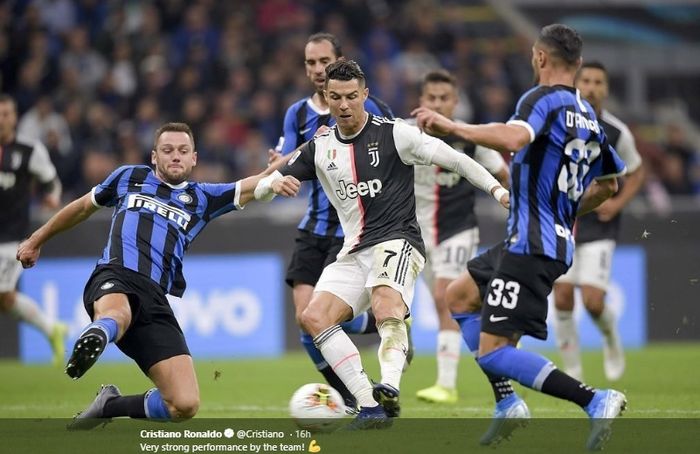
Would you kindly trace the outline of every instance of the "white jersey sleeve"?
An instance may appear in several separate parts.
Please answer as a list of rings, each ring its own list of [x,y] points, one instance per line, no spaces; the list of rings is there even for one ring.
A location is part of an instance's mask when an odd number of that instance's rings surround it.
[[[57,173],[55,168],[50,159],[49,152],[42,142],[36,140],[28,163],[29,171],[42,183],[48,183],[56,177]]]
[[[480,145],[476,145],[474,155],[474,159],[492,174],[495,174],[502,170],[506,165],[506,164],[500,152]]]
[[[633,172],[641,166],[642,160],[640,155],[636,147],[633,136],[630,130],[626,126],[620,129],[621,133],[615,146],[616,150],[626,165],[627,173]]]
[[[415,126],[410,125],[401,119],[396,119],[393,128],[393,135],[395,145],[402,162],[408,165],[429,165],[432,161],[432,156],[436,148],[443,142],[422,132]]]
[[[395,145],[403,163],[410,165],[425,165],[434,164],[458,174],[477,187],[488,193],[495,187],[500,186],[497,180],[484,168],[466,154],[458,152],[441,140],[423,133],[416,127],[408,125],[401,120],[397,120],[393,131]]]

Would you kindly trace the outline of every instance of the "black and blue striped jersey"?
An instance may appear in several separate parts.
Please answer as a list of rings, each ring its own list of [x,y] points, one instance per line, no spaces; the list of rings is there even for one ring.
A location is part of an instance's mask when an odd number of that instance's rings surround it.
[[[103,182],[92,189],[92,200],[94,205],[102,207],[115,207],[108,242],[97,264],[119,265],[137,272],[149,278],[162,287],[165,292],[179,297],[183,294],[186,284],[182,271],[182,263],[185,251],[210,220],[239,207],[236,183],[220,184],[185,182],[175,186],[167,184],[158,178],[150,167],[140,165],[119,167]]]
[[[318,128],[324,125],[331,126],[335,124],[328,110],[322,111],[312,102],[311,97],[307,97],[298,101],[289,107],[285,115],[283,135],[278,146],[278,151],[285,155],[296,149],[300,145],[312,139]],[[298,226],[299,230],[307,231],[318,236],[342,238],[344,236],[337,213],[329,201],[318,180],[312,180],[308,206],[306,213]],[[365,110],[379,117],[393,118],[393,114],[390,108],[382,101],[370,95],[365,102]]]
[[[570,265],[573,257],[574,243],[572,232],[580,199],[588,185],[596,178],[619,176],[625,172],[625,165],[607,139],[596,118],[594,110],[588,102],[581,99],[579,91],[572,87],[556,85],[552,86],[537,86],[525,93],[518,102],[515,113],[508,123],[524,126],[530,134],[530,143],[515,154],[511,162],[511,205],[507,225],[506,247],[512,253],[546,256]]]

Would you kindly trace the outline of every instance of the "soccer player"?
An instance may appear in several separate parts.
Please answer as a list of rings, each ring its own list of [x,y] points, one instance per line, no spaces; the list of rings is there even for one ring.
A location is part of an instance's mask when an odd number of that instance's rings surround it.
[[[437,337],[437,381],[435,385],[418,391],[416,396],[421,400],[438,403],[455,403],[458,398],[456,384],[462,338],[459,325],[453,318],[444,298],[446,286],[465,270],[467,261],[476,256],[479,240],[479,232],[474,211],[475,196],[474,187],[455,173],[436,166],[415,166],[415,180],[416,212],[426,250],[426,262],[423,276],[431,290],[439,322],[439,331]],[[457,85],[454,76],[442,69],[425,74],[421,88],[420,104],[451,119],[458,102]],[[456,136],[448,136],[441,139],[453,148],[473,158],[495,176],[504,187],[508,187],[508,169],[499,152],[467,142]]]
[[[481,330],[479,338],[478,363],[489,376],[511,378],[528,387],[578,404],[593,421],[587,443],[588,449],[600,449],[610,435],[612,419],[620,415],[626,406],[626,395],[614,390],[597,390],[587,386],[556,368],[551,361],[537,354],[515,348],[523,333],[541,339],[546,339],[547,297],[556,278],[566,272],[573,258],[574,244],[572,230],[576,215],[591,211],[617,190],[616,177],[625,171],[623,163],[609,144],[592,108],[573,86],[574,77],[581,62],[582,40],[576,31],[564,25],[552,24],[543,28],[532,49],[532,62],[537,84],[520,98],[514,115],[508,122],[480,125],[458,124],[422,106],[414,111],[419,125],[432,133],[455,134],[481,145],[515,154],[511,163],[512,201],[507,224],[507,235],[505,241],[470,261],[467,272],[447,288],[456,287],[468,297],[451,305],[452,311],[473,312],[479,305],[481,295],[485,303],[481,308]],[[497,397],[495,420],[481,441],[485,444],[497,443],[507,436],[530,415],[524,403],[510,388]]]
[[[299,233],[295,243],[295,249],[285,277],[286,283],[292,287],[296,319],[299,324],[302,311],[307,307],[323,268],[334,261],[343,244],[343,232],[336,211],[329,201],[318,180],[312,180],[308,210],[298,226]],[[305,48],[304,63],[307,76],[315,88],[313,96],[303,98],[290,106],[285,115],[283,135],[277,147],[282,155],[287,155],[305,142],[312,139],[318,129],[336,123],[329,113],[329,107],[323,93],[326,77],[325,68],[343,56],[340,43],[334,35],[326,33],[317,33],[308,38]],[[354,397],[330,367],[314,344],[311,336],[302,329],[300,333],[301,343],[319,371],[330,385],[343,395],[348,410],[352,412],[357,407]],[[356,319],[342,325],[347,332],[358,334],[376,332],[375,320],[371,313],[356,314]],[[368,96],[365,102],[365,110],[380,117],[394,118],[390,108],[376,97]]]
[[[46,147],[40,141],[26,141],[16,135],[17,110],[15,101],[8,95],[0,94],[0,311],[8,312],[18,319],[34,326],[46,337],[52,348],[52,362],[57,365],[64,360],[64,338],[68,328],[62,323],[53,321],[40,308],[36,301],[25,294],[15,290],[23,267],[15,259],[17,247],[21,239],[25,237],[29,229],[30,207],[33,181],[38,182],[44,205],[54,209],[60,206],[61,185],[54,166],[51,161]]]
[[[574,299],[574,290],[576,286],[580,288],[584,305],[603,335],[604,371],[607,379],[613,381],[620,379],[624,372],[625,364],[624,354],[614,315],[604,301],[610,277],[613,253],[620,228],[620,211],[639,192],[644,180],[642,161],[629,128],[620,120],[603,107],[608,95],[608,73],[600,62],[585,62],[578,73],[575,82],[583,97],[592,105],[609,141],[626,164],[627,173],[618,193],[597,207],[594,212],[577,220],[574,232],[577,246],[571,268],[555,282],[554,291],[557,322],[555,332],[558,346],[566,373],[580,380],[584,379],[576,324],[573,317]]]
[[[317,179],[336,210],[345,234],[344,242],[336,261],[325,267],[317,283],[311,301],[300,317],[303,328],[310,334],[327,362],[357,399],[360,411],[354,423],[357,428],[386,427],[399,413],[399,384],[408,349],[407,331],[404,319],[408,316],[413,297],[415,279],[423,267],[425,251],[415,213],[414,164],[435,164],[458,173],[483,190],[490,193],[504,206],[508,206],[509,193],[482,167],[466,155],[456,151],[440,140],[421,133],[418,128],[402,122],[374,116],[363,108],[368,92],[363,71],[354,61],[338,60],[327,67],[324,93],[331,113],[337,123],[328,131],[317,136],[294,153],[286,166],[260,182],[255,195],[262,197],[281,183],[284,174],[303,180]],[[378,352],[382,380],[373,386],[364,371],[358,350],[339,324],[372,307],[381,340]]]
[[[169,122],[156,131],[151,160],[156,169],[141,165],[122,166],[88,193],[65,207],[18,246],[17,257],[24,267],[32,267],[38,259],[41,246],[55,235],[82,222],[101,207],[114,207],[109,240],[85,289],[84,305],[93,322],[86,327],[76,342],[66,368],[67,375],[74,379],[80,378],[96,361],[109,342],[114,342],[121,351],[134,360],[156,386],[143,395],[122,396],[115,385],[103,386],[90,406],[74,419],[70,429],[90,429],[113,417],[123,416],[164,420],[180,420],[194,417],[199,405],[199,391],[192,360],[181,329],[165,295],[182,296],[186,285],[182,271],[184,252],[209,221],[227,212],[241,208],[253,198],[253,191],[262,174],[227,184],[206,184],[186,181],[198,159],[189,125]],[[290,176],[276,186],[276,193],[288,196],[296,195],[300,183]]]

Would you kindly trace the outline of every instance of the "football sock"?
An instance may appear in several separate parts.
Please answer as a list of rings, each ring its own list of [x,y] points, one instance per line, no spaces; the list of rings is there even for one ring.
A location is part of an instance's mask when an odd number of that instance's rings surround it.
[[[25,294],[17,292],[15,298],[15,302],[13,306],[10,310],[10,313],[18,319],[32,325],[41,331],[47,337],[51,334],[53,327],[53,323],[40,308],[34,299]]]
[[[381,382],[388,384],[397,389],[400,387],[400,381],[404,366],[406,362],[406,357],[408,349],[408,335],[406,325],[403,320],[395,318],[387,318],[382,321],[378,328],[378,330],[381,340],[378,352],[381,374]]]
[[[582,377],[582,370],[581,357],[577,331],[576,324],[573,315],[573,311],[566,311],[557,309],[555,312],[557,321],[555,333],[557,344],[562,361],[563,369],[572,375],[578,377]]]
[[[341,326],[346,333],[355,334],[365,334],[377,332],[376,320],[372,314],[368,312],[364,312],[353,319],[347,322],[342,323]]]
[[[308,334],[300,330],[300,337],[301,343],[308,355],[316,366],[317,370],[321,370],[329,367],[321,352],[314,343],[313,337],[309,334]]]
[[[470,351],[474,356],[478,364],[478,358],[479,340],[481,328],[481,317],[479,313],[459,313],[452,316],[458,323],[462,332],[462,336]],[[503,376],[491,373],[482,367],[482,370],[487,377],[492,388],[496,402],[498,402],[514,393],[512,386],[508,378]]]
[[[614,315],[607,305],[604,305],[601,314],[597,318],[593,317],[593,320],[604,336],[609,337],[611,336],[615,329],[615,317]]]
[[[131,418],[146,418],[146,407],[147,403],[146,398],[146,394],[123,396],[115,397],[107,401],[103,410],[103,417],[107,418],[116,417],[127,416]]]
[[[459,313],[453,314],[453,318],[460,326],[462,336],[470,352],[476,357],[478,355],[480,331],[481,331],[481,317],[479,313],[474,312],[472,313]]]
[[[102,318],[93,322],[84,329],[79,338],[81,338],[87,334],[96,334],[102,338],[105,346],[110,342],[113,342],[116,338],[118,331],[118,326],[116,321],[111,318]]]
[[[440,330],[437,336],[437,366],[438,370],[437,379],[437,384],[446,388],[453,389],[456,387],[457,373],[460,356],[460,352],[462,337],[460,331],[448,330]]]
[[[528,387],[556,397],[572,401],[583,407],[589,404],[594,394],[593,390],[575,379],[556,369],[553,363],[544,357],[534,353],[518,349],[509,345],[493,351],[479,358],[479,365],[485,370],[492,374],[511,378]]]
[[[161,396],[160,391],[156,388],[152,388],[144,394],[142,404],[145,408],[145,415],[148,419],[163,420],[170,420],[171,416],[167,407]]]
[[[496,403],[497,403],[514,393],[514,390],[509,379],[505,377],[499,376],[494,375],[487,372],[482,369],[489,381],[491,385],[494,396]]]
[[[359,352],[348,336],[339,325],[333,325],[322,332],[314,338],[314,342],[327,362],[355,397],[359,406],[372,407],[378,405],[372,396],[373,388],[362,366]]]
[[[542,392],[550,395],[574,402],[583,408],[587,406],[593,398],[595,393],[594,389],[557,369],[554,369],[545,380],[542,385]]]
[[[307,353],[314,363],[317,369],[324,377],[327,383],[339,392],[344,399],[347,405],[354,406],[355,402],[355,398],[342,381],[332,369],[325,360],[320,350],[314,344],[312,336],[300,330],[300,340]]]

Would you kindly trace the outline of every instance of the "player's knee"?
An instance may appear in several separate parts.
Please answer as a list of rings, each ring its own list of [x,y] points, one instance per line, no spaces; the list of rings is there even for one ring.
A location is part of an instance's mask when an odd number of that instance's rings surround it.
[[[14,303],[14,294],[11,292],[0,292],[0,312],[7,312],[13,307]]]
[[[200,404],[200,400],[198,396],[195,395],[191,396],[184,396],[173,399],[173,401],[168,404],[172,419],[179,420],[191,419],[197,414]]]
[[[555,284],[553,289],[554,295],[554,301],[556,309],[565,311],[569,311],[573,310],[574,304],[574,287],[569,284]]]
[[[308,333],[319,333],[329,326],[331,325],[326,319],[321,312],[307,306],[300,314],[297,319],[301,327]]]
[[[395,289],[383,286],[374,289],[372,295],[372,311],[379,325],[382,321],[389,318],[403,319],[406,313],[406,307],[400,294]]]
[[[475,312],[479,311],[481,304],[479,288],[472,282],[461,278],[451,282],[446,288],[444,297],[446,305],[452,313],[456,313]]]
[[[583,295],[583,302],[586,309],[592,317],[596,318],[599,317],[603,310],[604,306],[604,293],[600,292],[594,292],[593,294]]]

